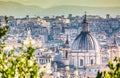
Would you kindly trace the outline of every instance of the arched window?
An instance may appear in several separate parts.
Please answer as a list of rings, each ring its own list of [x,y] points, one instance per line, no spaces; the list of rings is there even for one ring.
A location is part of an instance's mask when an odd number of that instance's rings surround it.
[[[44,64],[44,59],[42,59],[42,64]]]
[[[42,63],[40,58],[39,61],[40,65]]]
[[[48,62],[48,59],[46,59],[46,62]]]
[[[80,66],[83,66],[83,59],[80,59]]]
[[[67,60],[68,56],[68,51],[66,51],[66,55],[65,57]]]
[[[91,62],[91,65],[94,63],[92,58],[90,64]]]

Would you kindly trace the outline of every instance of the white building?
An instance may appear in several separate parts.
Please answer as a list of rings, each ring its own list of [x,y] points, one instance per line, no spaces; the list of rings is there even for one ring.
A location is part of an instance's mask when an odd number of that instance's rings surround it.
[[[86,68],[87,65],[100,65],[101,63],[101,58],[100,49],[97,41],[96,40],[91,34],[89,30],[89,26],[86,18],[86,14],[84,17],[84,19],[82,23],[83,25],[81,33],[77,36],[72,45],[71,51],[70,54],[70,61],[71,59],[70,64],[72,65],[76,68]]]
[[[84,19],[82,23],[82,27],[83,25],[81,33],[77,36],[73,42],[72,46],[70,48],[69,42],[67,37],[67,39],[64,46],[63,45],[62,61],[63,62],[65,66],[63,67],[65,67],[69,66],[70,70],[69,68],[69,73],[71,75],[70,73],[72,73],[78,70],[78,78],[80,77],[82,78],[86,77],[84,78],[88,77],[87,75],[87,71],[89,70],[93,70],[93,71],[88,72],[93,74],[90,76],[94,77],[93,76],[95,77],[97,73],[95,73],[99,70],[101,70],[99,66],[103,63],[100,62],[102,62],[100,49],[99,45],[97,41],[92,35],[90,32],[89,27],[89,25],[87,21],[86,15],[85,13]],[[75,74],[73,74],[74,76],[70,76],[74,78],[75,77]],[[63,69],[65,73],[66,72],[68,71]],[[92,69],[95,69],[95,72],[94,70]],[[84,74],[81,74],[82,73]]]

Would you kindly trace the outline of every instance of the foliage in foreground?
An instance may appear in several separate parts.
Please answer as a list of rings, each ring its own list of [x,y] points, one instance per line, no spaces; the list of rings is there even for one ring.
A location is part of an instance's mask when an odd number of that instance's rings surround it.
[[[106,65],[108,66],[110,70],[108,71],[106,71],[102,72],[98,71],[96,78],[120,78],[120,58],[116,57],[115,57],[112,63],[112,61],[108,61],[110,62]]]
[[[4,27],[0,27],[0,39],[1,37],[0,41],[1,39],[0,48],[0,78],[42,78],[43,74],[44,73],[40,72],[40,68],[37,63],[35,59],[34,54],[35,49],[30,45],[30,46],[26,48],[28,49],[24,49],[23,44],[22,47],[19,48],[19,53],[18,55],[14,53],[17,53],[15,52],[16,50],[15,48],[12,50],[8,52],[6,52],[4,51],[5,45],[4,39],[2,39],[3,37],[6,33],[8,29],[7,21],[7,17],[5,17],[5,19],[6,23]]]

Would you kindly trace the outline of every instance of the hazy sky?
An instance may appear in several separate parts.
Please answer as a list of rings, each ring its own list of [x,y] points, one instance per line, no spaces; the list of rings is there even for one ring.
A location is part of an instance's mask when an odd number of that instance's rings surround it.
[[[52,6],[67,5],[71,5],[84,6],[88,6],[103,7],[107,7],[120,6],[120,0],[0,0],[1,1],[11,1],[21,3],[27,5],[35,5],[40,6],[44,8],[52,7]]]

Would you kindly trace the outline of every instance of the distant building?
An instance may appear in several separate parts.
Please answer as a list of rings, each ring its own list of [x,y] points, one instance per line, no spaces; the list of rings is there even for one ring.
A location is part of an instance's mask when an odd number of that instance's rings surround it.
[[[114,35],[113,43],[109,45],[109,50],[110,54],[109,52],[110,56],[109,58],[111,58],[108,60],[112,60],[116,57],[120,57],[120,51],[119,46],[116,40],[115,36]]]

